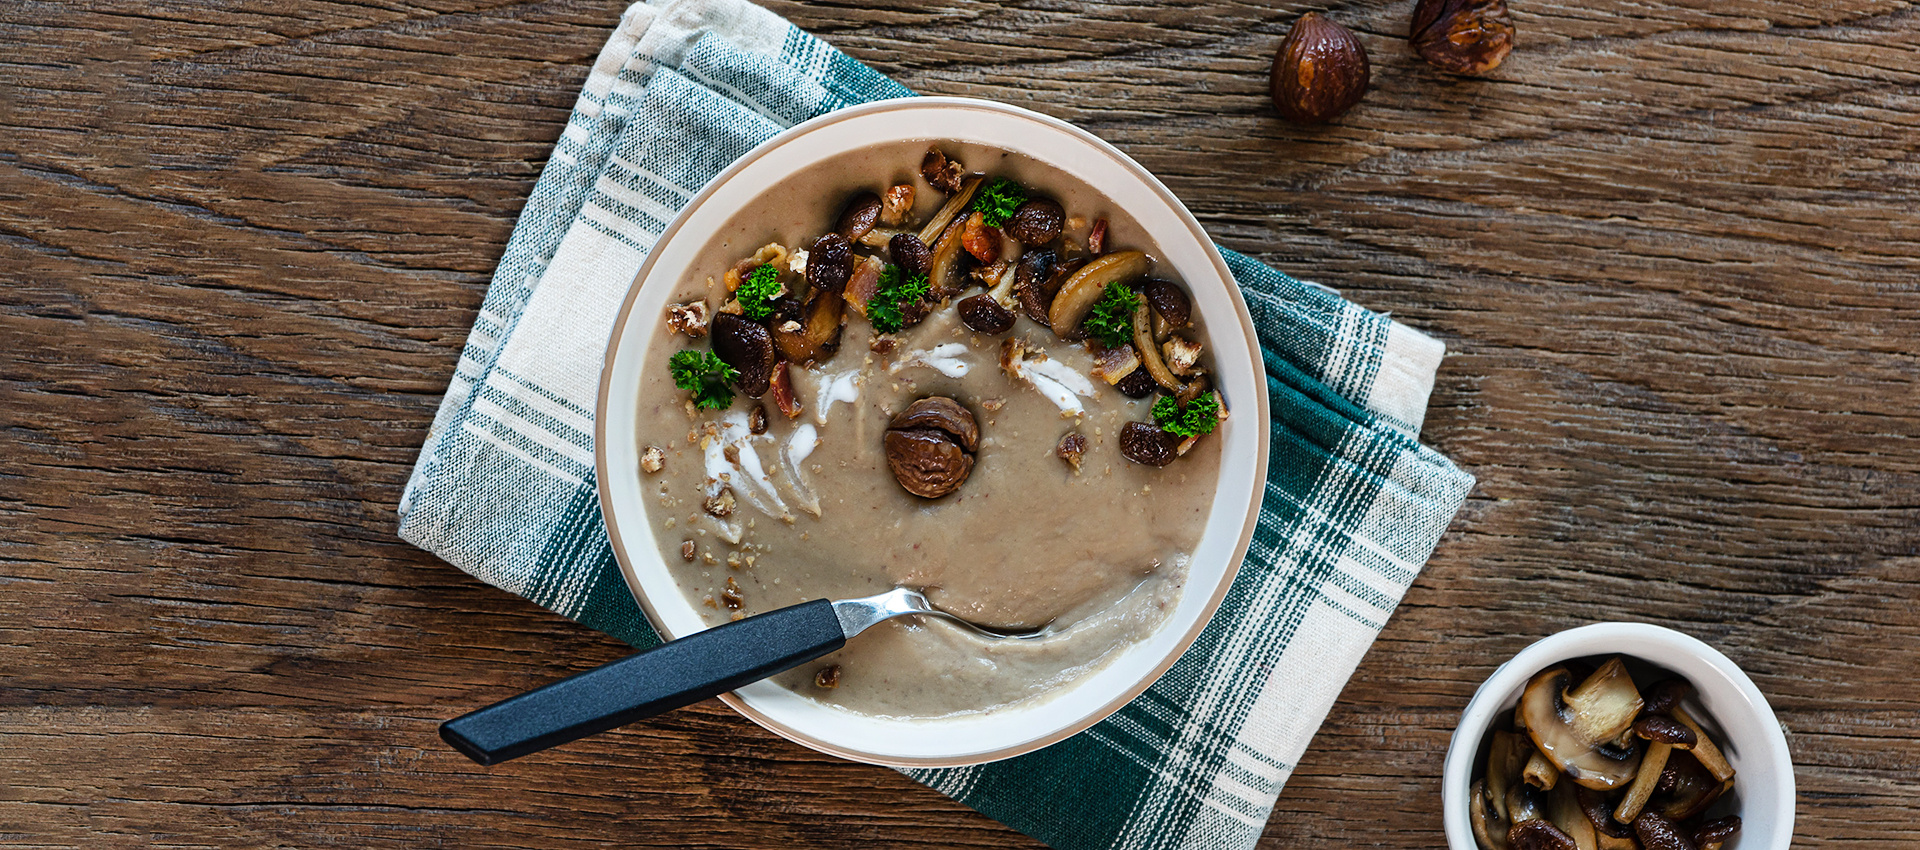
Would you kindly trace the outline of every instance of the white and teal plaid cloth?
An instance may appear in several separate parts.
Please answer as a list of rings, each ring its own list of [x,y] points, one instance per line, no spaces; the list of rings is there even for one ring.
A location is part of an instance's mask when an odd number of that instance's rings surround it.
[[[1262,342],[1271,398],[1271,466],[1256,534],[1237,582],[1203,636],[1160,681],[1114,716],[1079,735],[1024,757],[972,768],[906,771],[915,779],[1057,848],[1247,848],[1255,845],[1283,783],[1352,672],[1459,508],[1474,479],[1416,440],[1443,346],[1427,336],[1223,249],[1245,295]],[[620,303],[644,256],[678,209],[721,168],[784,128],[846,105],[912,93],[747,0],[657,0],[629,8],[599,57],[505,250],[400,506],[402,536],[483,580],[639,647],[657,643],[618,572],[597,507],[591,424],[603,351]]]

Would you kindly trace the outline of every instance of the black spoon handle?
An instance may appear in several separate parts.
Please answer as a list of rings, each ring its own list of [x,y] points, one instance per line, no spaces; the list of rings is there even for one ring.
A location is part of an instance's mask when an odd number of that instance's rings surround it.
[[[823,598],[725,624],[626,657],[445,722],[439,728],[443,740],[481,765],[495,764],[662,713],[747,685],[833,652],[845,645],[846,637],[831,602]]]

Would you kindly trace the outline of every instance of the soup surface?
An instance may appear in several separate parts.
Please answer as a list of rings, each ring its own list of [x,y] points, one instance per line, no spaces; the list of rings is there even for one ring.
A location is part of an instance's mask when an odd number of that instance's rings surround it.
[[[907,618],[875,626],[837,653],[775,679],[798,694],[864,714],[917,717],[986,711],[1043,695],[1091,670],[1158,627],[1182,590],[1189,558],[1211,508],[1220,461],[1218,439],[1186,440],[1183,454],[1160,468],[1122,457],[1119,436],[1128,423],[1153,422],[1156,396],[1132,400],[1097,375],[1095,344],[1064,340],[1016,308],[1011,329],[991,335],[965,325],[951,302],[987,291],[978,285],[929,310],[924,322],[884,335],[857,311],[847,311],[837,350],[808,366],[785,364],[798,415],[784,415],[772,392],[712,409],[697,409],[665,364],[680,351],[707,351],[709,340],[678,333],[656,334],[641,395],[639,444],[658,466],[642,475],[656,537],[685,594],[715,624],[809,600],[860,598],[901,586],[923,589],[936,606],[972,621],[1002,628],[1049,628],[1049,636],[1033,641],[988,641],[938,619]],[[904,184],[917,187],[905,229],[919,228],[948,198],[919,176],[926,142],[866,148],[772,186],[708,241],[695,274],[678,284],[674,303],[702,302],[715,314],[732,308],[726,272],[769,243],[805,249],[834,227],[849,196]],[[896,414],[930,395],[954,399],[978,422],[971,470],[955,490],[935,499],[909,493],[890,466],[884,436]],[[998,150],[942,142],[938,147],[969,171],[1011,179],[1065,208],[1064,232],[1052,249],[1080,255],[1103,218],[1106,249],[1156,252],[1134,220],[1095,191],[1035,162]],[[1083,442],[1076,464],[1062,457],[1062,440],[1073,434]],[[855,254],[891,263],[887,247],[855,244]],[[1195,364],[1181,378],[1203,380],[1204,364]],[[1197,321],[1182,336],[1205,342]],[[797,290],[805,275],[788,274]],[[1008,255],[1022,249],[1006,238]]]

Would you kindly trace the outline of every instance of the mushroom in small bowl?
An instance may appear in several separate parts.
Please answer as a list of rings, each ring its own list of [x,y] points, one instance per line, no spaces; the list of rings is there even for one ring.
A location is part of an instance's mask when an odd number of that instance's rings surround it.
[[[1444,778],[1445,825],[1451,850],[1730,850],[1787,848],[1791,835],[1794,782],[1783,735],[1766,702],[1748,678],[1723,655],[1687,635],[1647,624],[1607,623],[1571,630],[1538,642],[1501,667],[1476,693],[1453,737]]]

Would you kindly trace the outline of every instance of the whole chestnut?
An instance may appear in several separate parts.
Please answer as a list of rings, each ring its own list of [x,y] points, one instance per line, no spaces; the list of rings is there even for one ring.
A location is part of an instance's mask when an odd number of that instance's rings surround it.
[[[1511,51],[1515,29],[1505,0],[1418,0],[1409,33],[1410,43],[1417,54],[1434,67],[1455,74],[1480,74],[1495,69]]]
[[[1316,12],[1310,12],[1299,19],[1282,42],[1272,65],[1270,91],[1274,105],[1283,118],[1302,124],[1323,124],[1345,113],[1361,100],[1370,85],[1370,64],[1364,48],[1349,30]]]
[[[974,453],[979,445],[979,431],[977,421],[971,411],[950,398],[935,396],[917,400],[891,420],[882,438],[889,467],[899,484],[910,493],[923,498],[938,499],[958,489],[968,478],[975,462]]]

